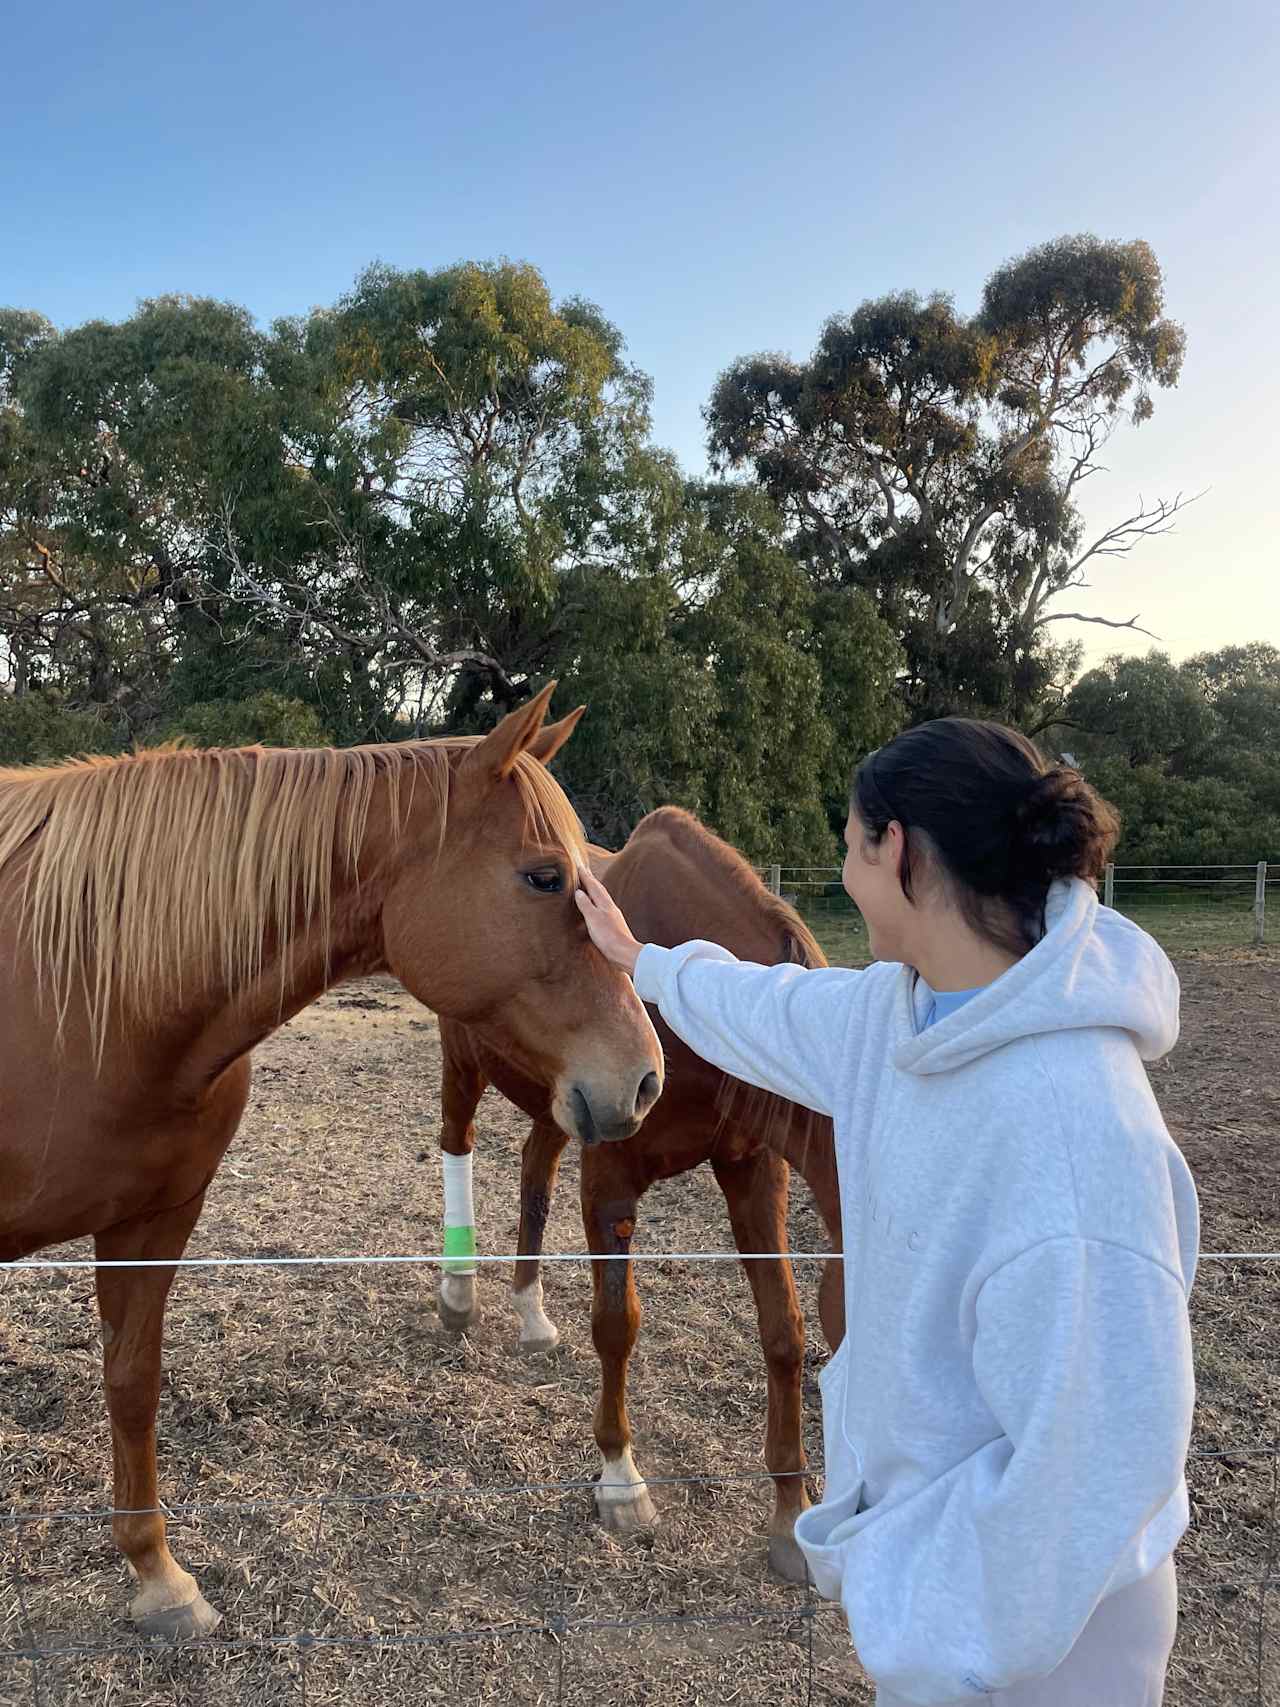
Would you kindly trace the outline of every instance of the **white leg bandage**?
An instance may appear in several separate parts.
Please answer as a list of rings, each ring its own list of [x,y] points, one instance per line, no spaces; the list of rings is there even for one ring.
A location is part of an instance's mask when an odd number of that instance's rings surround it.
[[[474,1258],[476,1250],[472,1174],[473,1154],[453,1155],[443,1151],[441,1155],[444,1189],[444,1274],[476,1274]]]

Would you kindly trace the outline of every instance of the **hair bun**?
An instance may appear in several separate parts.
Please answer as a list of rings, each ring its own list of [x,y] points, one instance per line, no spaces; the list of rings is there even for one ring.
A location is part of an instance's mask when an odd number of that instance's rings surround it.
[[[1115,815],[1076,768],[1055,765],[1030,782],[1015,807],[1015,860],[1027,875],[1043,881],[1075,876],[1097,881],[1101,876],[1119,827]]]

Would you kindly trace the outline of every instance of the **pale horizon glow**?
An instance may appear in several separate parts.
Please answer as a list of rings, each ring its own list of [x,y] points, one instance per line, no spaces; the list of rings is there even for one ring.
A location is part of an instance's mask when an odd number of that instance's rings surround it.
[[[409,268],[507,256],[537,264],[556,296],[585,295],[623,330],[631,360],[654,379],[653,436],[694,473],[706,466],[702,410],[718,373],[734,358],[766,348],[807,356],[826,316],[893,289],[944,290],[971,311],[990,270],[1036,243],[1070,231],[1150,241],[1165,271],[1168,312],[1188,329],[1184,377],[1141,429],[1118,429],[1085,510],[1095,533],[1153,497],[1205,491],[1169,535],[1095,566],[1093,590],[1064,607],[1141,623],[1159,637],[1060,622],[1054,638],[1080,637],[1090,660],[1158,644],[1176,658],[1234,642],[1280,639],[1272,421],[1280,351],[1272,296],[1280,249],[1274,205],[1280,174],[1280,14],[1259,0],[1217,8],[1088,4],[1049,12],[999,1],[984,9],[748,0],[621,8],[533,8],[498,0],[480,14],[377,0],[362,8],[237,0],[211,10],[59,1],[7,20],[10,73],[0,120],[6,210],[0,240],[0,303],[39,310],[60,326],[128,316],[141,298],[179,291],[241,302],[262,322],[334,301],[374,259]]]

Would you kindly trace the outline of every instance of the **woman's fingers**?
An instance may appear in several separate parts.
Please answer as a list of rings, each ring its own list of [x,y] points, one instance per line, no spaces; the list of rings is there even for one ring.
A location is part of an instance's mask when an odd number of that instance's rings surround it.
[[[578,892],[580,907],[584,896],[588,905],[602,918],[614,920],[619,923],[624,923],[621,913],[602,883],[589,871],[584,870],[580,877],[580,887]]]
[[[587,924],[590,933],[597,946],[605,947],[610,934],[615,931],[620,917],[609,896],[596,883],[594,891],[584,883],[575,892],[575,900]]]
[[[612,898],[601,882],[588,868],[582,867],[580,874],[580,880],[582,887],[597,906],[613,907]]]
[[[605,888],[591,873],[583,871],[580,876],[580,885],[575,891],[575,900],[584,919],[593,942],[609,960],[629,971],[633,970],[639,946],[629,930],[624,916]]]

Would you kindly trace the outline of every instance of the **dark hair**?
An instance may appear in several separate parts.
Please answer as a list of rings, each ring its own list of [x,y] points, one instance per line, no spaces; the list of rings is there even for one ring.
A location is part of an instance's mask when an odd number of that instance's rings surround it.
[[[1120,834],[1118,816],[1075,768],[1047,761],[1028,737],[997,723],[949,716],[911,728],[869,756],[854,774],[850,804],[872,843],[879,843],[892,820],[902,825],[906,845],[901,875],[903,893],[912,900],[912,856],[919,842],[954,885],[957,901],[971,926],[992,941],[1021,955],[1044,935],[1046,898],[1052,880],[1076,876],[1097,883]]]

